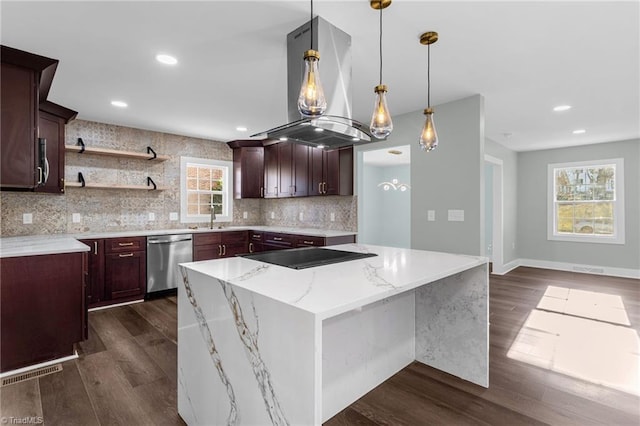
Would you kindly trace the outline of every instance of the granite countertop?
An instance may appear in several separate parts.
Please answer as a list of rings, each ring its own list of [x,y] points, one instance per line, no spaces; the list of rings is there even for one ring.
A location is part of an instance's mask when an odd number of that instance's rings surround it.
[[[181,264],[188,269],[198,272],[223,282],[271,298],[314,314],[323,319],[337,315],[461,272],[486,263],[488,258],[463,255],[379,246],[355,244],[343,244],[329,248],[357,252],[377,253],[375,257],[297,270],[239,257],[187,263]]]
[[[66,235],[48,235],[44,236],[27,236],[0,238],[0,258],[54,254],[80,252],[90,251],[90,248],[73,237]]]
[[[0,258],[39,255],[89,251],[89,247],[77,240],[81,239],[116,238],[125,237],[148,236],[178,234],[187,234],[251,230],[266,232],[274,232],[323,237],[333,237],[353,235],[358,233],[350,231],[338,231],[309,228],[301,228],[258,226],[231,226],[218,229],[201,228],[195,229],[186,228],[182,229],[124,231],[75,234],[58,234],[6,237],[0,238]]]

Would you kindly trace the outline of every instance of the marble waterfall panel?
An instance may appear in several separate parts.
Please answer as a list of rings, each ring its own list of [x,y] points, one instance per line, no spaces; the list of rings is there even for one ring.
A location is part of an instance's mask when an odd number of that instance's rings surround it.
[[[413,361],[415,352],[414,341],[415,300],[413,291],[409,291],[324,320],[322,328],[322,421],[324,422]]]
[[[489,385],[489,340],[488,303],[489,289],[487,263],[416,289],[415,308],[416,338],[416,360],[484,387]]]
[[[321,398],[320,371],[320,325],[309,313],[237,287],[216,278],[182,267],[184,282],[178,291],[178,411],[187,424],[254,425],[318,424],[320,415],[319,402]]]

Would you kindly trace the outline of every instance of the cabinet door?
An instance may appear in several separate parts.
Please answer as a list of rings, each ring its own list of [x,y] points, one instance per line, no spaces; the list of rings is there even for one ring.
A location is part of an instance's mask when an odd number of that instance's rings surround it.
[[[64,119],[55,116],[43,111],[39,111],[39,138],[44,138],[46,141],[46,156],[48,167],[46,171],[49,175],[45,175],[45,183],[34,190],[38,192],[56,193],[60,194],[64,192],[64,156],[65,126]]]
[[[79,240],[83,243],[89,246],[90,250],[88,253],[88,273],[86,285],[87,299],[87,303],[90,308],[98,305],[105,300],[104,271],[105,264],[104,243],[104,239],[94,239],[92,240]]]
[[[278,147],[278,197],[282,198],[291,197],[294,191],[293,184],[294,186],[293,177],[293,144],[289,142],[282,142],[275,145]]]
[[[308,195],[313,196],[322,195],[323,190],[322,185],[324,181],[324,177],[325,173],[323,169],[324,163],[325,152],[323,149],[315,148],[309,148],[308,178]]]
[[[278,177],[279,173],[278,168],[278,148],[277,144],[273,144],[264,147],[264,198],[275,198],[278,194]]]
[[[198,261],[216,259],[222,256],[222,244],[210,244],[208,245],[202,245],[194,246],[193,251],[193,261]]]
[[[1,154],[0,177],[0,187],[16,189],[31,189],[37,186],[39,178],[37,167],[37,134],[38,116],[37,112],[38,98],[36,75],[35,71],[5,63],[1,63],[1,80],[0,102],[1,106],[0,147]]]
[[[293,144],[292,151],[292,156],[293,160],[292,165],[292,195],[295,197],[306,196],[309,194],[308,190],[309,182],[308,184],[309,170],[309,146],[298,144]]]
[[[0,259],[0,291],[2,295],[0,299],[0,371],[6,371],[73,354],[73,344],[83,340],[86,309],[84,294],[84,263],[86,259],[83,253],[67,253],[63,254],[7,258]]]
[[[240,148],[234,148],[234,198],[238,199],[243,198],[262,198],[264,189],[264,147],[242,147]]]
[[[339,150],[337,149],[326,152],[325,161],[326,166],[324,193],[326,195],[339,195],[340,187],[340,157]]]
[[[125,252],[109,254],[105,256],[105,287],[106,295],[112,300],[137,296],[143,296],[145,292],[146,282],[146,251],[132,251],[130,252]]]

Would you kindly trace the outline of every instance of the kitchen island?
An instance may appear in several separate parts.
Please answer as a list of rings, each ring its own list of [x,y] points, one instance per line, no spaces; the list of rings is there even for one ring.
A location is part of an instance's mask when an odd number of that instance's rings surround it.
[[[320,424],[415,360],[483,386],[488,387],[488,271],[486,258],[378,246],[347,244],[330,248],[345,251],[375,253],[375,257],[298,270],[239,257],[182,264],[184,282],[178,290],[178,412],[188,424]]]

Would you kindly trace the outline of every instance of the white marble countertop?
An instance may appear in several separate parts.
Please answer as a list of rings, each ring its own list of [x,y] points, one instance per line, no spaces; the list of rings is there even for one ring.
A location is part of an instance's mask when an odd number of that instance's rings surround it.
[[[27,236],[0,238],[0,258],[42,255],[79,252],[90,251],[89,247],[72,237],[65,235],[49,235],[45,236]]]
[[[274,232],[323,237],[333,237],[353,235],[358,233],[349,231],[339,231],[305,228],[258,226],[232,226],[213,229],[205,228],[191,229],[187,228],[181,229],[147,230],[73,234],[58,234],[6,237],[0,238],[0,258],[64,253],[80,251],[88,251],[89,247],[76,240],[83,239],[114,238],[126,237],[197,233],[251,230],[266,232]]]
[[[332,317],[423,285],[461,272],[488,262],[487,258],[462,255],[369,245],[345,244],[329,248],[350,251],[375,253],[379,256],[299,270],[288,268],[238,257],[181,264],[191,270],[202,273],[225,282],[299,308],[314,314],[322,319]]]

